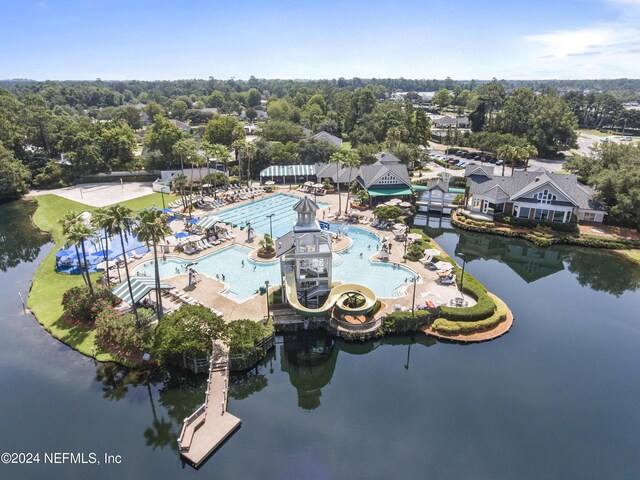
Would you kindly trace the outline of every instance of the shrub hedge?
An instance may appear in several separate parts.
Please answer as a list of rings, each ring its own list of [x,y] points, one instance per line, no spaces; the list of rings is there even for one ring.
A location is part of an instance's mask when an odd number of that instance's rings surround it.
[[[403,333],[415,331],[421,326],[427,324],[433,319],[435,314],[431,311],[422,309],[417,309],[414,316],[411,311],[395,311],[387,314],[383,324],[383,331],[386,333]]]
[[[481,320],[469,322],[467,321],[454,321],[444,318],[438,318],[432,323],[431,327],[438,332],[448,335],[468,334],[478,332],[485,331],[493,328],[501,322],[505,320],[507,315],[507,307],[505,303],[496,298],[495,302],[496,308],[493,314],[489,317]]]

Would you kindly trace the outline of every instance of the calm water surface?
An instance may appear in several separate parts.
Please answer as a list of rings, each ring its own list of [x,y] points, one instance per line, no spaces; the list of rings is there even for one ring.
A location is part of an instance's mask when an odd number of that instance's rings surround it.
[[[437,343],[419,335],[363,344],[348,344],[314,333],[283,338],[265,362],[247,374],[233,378],[229,410],[243,420],[242,428],[198,471],[181,464],[175,442],[181,420],[203,399],[205,378],[174,371],[142,376],[111,365],[98,365],[51,338],[29,314],[23,314],[18,291],[26,296],[34,270],[52,246],[29,226],[30,205],[17,203],[0,207],[0,328],[0,451],[20,452],[97,452],[123,455],[122,465],[0,465],[0,479],[82,478],[349,479],[425,478],[452,479],[634,479],[640,471],[640,380],[636,370],[640,362],[640,268],[604,252],[564,248],[541,250],[522,242],[456,232],[445,223],[426,230],[450,253],[464,256],[467,270],[510,304],[517,320],[511,332],[495,342],[469,346]]]

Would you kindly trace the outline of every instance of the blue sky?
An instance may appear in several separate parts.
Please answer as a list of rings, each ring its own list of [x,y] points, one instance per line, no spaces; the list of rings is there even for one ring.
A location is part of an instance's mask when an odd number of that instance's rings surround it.
[[[251,75],[264,78],[296,78],[381,77],[479,79],[601,78],[640,77],[640,0],[613,0],[411,1],[318,1],[241,0],[229,1],[97,0],[0,0],[0,78],[65,79],[114,79],[247,78]]]

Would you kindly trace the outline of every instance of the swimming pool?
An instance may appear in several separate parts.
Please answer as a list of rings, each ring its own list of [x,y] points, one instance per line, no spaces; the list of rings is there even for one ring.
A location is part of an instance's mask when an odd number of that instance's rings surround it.
[[[234,245],[196,260],[171,258],[160,262],[159,269],[161,279],[185,273],[187,264],[191,264],[195,271],[223,281],[229,286],[224,295],[241,303],[254,295],[267,279],[271,285],[280,284],[280,270],[279,261],[266,262],[257,262],[249,258],[250,249],[241,245]],[[391,298],[403,295],[405,287],[414,273],[405,266],[370,261],[370,257],[379,251],[381,244],[378,236],[361,228],[350,226],[340,226],[341,230],[353,240],[352,245],[344,252],[334,254],[333,265],[333,279],[345,283],[356,283],[372,289],[379,298]],[[154,276],[153,261],[143,263],[134,270],[134,275]],[[335,231],[338,227],[334,224],[331,228]]]
[[[272,196],[251,202],[240,206],[227,208],[220,211],[214,214],[223,222],[233,224],[240,226],[245,226],[249,221],[256,233],[263,235],[270,232],[270,222],[266,215],[273,214],[272,220],[273,236],[277,238],[289,232],[296,220],[297,214],[292,208],[300,199],[299,197],[287,194],[277,194]],[[317,203],[320,208],[329,205],[326,203],[318,201]]]

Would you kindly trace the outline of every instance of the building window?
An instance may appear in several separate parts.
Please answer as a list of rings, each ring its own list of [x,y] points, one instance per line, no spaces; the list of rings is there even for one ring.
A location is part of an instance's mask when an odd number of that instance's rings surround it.
[[[553,217],[553,221],[556,222],[561,222],[564,220],[564,216],[565,212],[563,211],[555,211]]]
[[[547,210],[539,209],[535,209],[534,218],[534,219],[543,221],[547,219],[549,211]]]
[[[473,205],[474,209],[480,209],[482,200],[478,199],[474,199]]]
[[[585,221],[591,222],[595,221],[596,214],[593,212],[584,212],[583,215],[582,220]]]
[[[387,173],[381,177],[376,183],[378,184],[382,184],[386,185],[395,184],[399,183],[396,177],[391,173]]]
[[[556,200],[557,197],[546,189],[541,192],[536,193],[533,197],[535,199],[540,203],[544,203],[548,204]]]
[[[519,210],[518,217],[521,218],[529,218],[530,212],[530,208],[526,207],[520,207]]]

